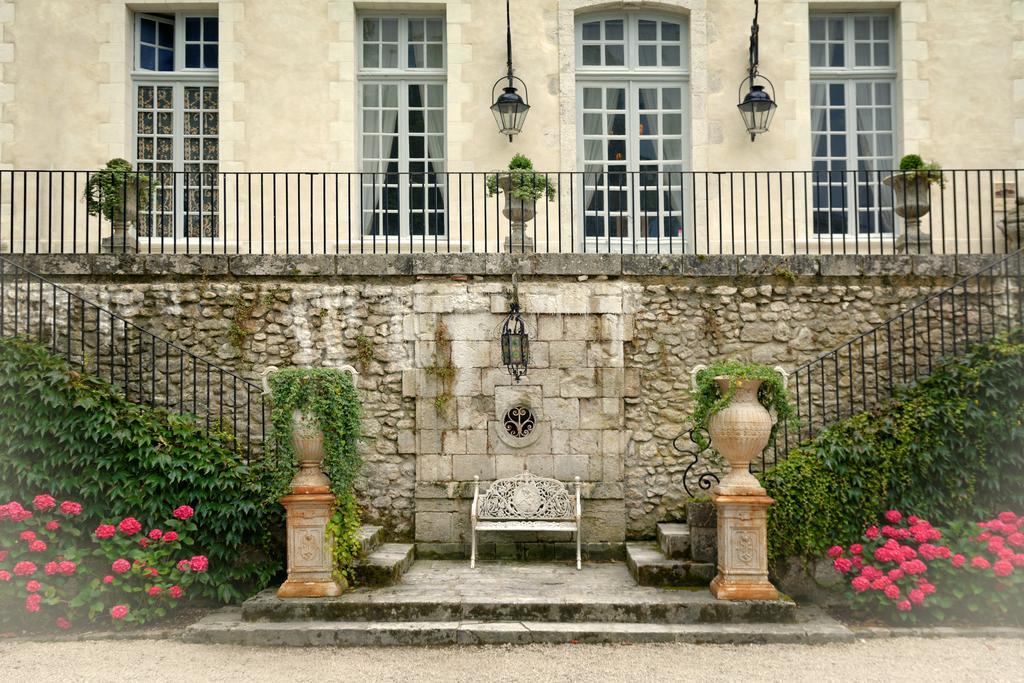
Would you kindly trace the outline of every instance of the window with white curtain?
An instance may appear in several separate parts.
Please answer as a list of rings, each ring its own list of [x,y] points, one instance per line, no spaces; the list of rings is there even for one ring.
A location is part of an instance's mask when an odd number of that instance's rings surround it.
[[[359,70],[358,74],[360,149],[362,180],[361,214],[363,234],[386,236],[434,236],[446,234],[445,186],[446,126],[445,19],[436,15],[368,15],[359,18]]]
[[[689,90],[688,26],[685,17],[658,13],[620,12],[612,14],[583,15],[576,20],[576,63],[578,151],[582,182],[585,241],[599,248],[618,249],[651,239],[684,239],[684,170],[688,168]]]
[[[135,166],[139,172],[148,174],[150,195],[148,209],[140,213],[137,229],[139,235],[157,238],[197,238],[218,236],[219,220],[218,160],[219,156],[218,17],[210,13],[180,11],[165,13],[137,13],[134,18],[134,51],[131,75],[134,111],[132,127]]]
[[[818,235],[849,235],[870,236],[894,231],[891,192],[881,181],[896,164],[896,64],[894,27],[891,15],[867,13],[812,13],[810,17],[811,108],[814,199],[814,232]]]

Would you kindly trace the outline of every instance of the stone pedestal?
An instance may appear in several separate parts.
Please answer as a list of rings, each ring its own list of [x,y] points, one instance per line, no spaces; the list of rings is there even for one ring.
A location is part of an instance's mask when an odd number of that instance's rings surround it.
[[[321,492],[294,493],[279,499],[287,512],[287,550],[288,578],[277,591],[278,598],[334,597],[341,594],[343,589],[332,576],[332,565],[331,540],[327,532],[327,526],[331,513],[334,497],[325,486]]]
[[[718,573],[710,585],[711,592],[717,599],[734,600],[777,600],[780,594],[768,579],[767,544],[767,509],[774,501],[762,489],[760,494],[732,495],[714,492],[712,498],[717,510],[718,546]]]
[[[514,254],[517,253],[535,253],[534,241],[530,236],[526,234],[526,227],[525,223],[513,223],[510,229],[510,234],[504,239],[504,248],[506,252]]]
[[[116,220],[112,222],[111,235],[101,239],[101,251],[104,253],[134,253],[138,251],[138,244],[134,228],[122,221]]]

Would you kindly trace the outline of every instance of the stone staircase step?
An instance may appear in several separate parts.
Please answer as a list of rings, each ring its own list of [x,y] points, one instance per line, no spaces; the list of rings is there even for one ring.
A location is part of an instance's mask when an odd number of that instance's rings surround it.
[[[711,563],[696,562],[691,560],[671,559],[664,555],[656,543],[627,543],[627,567],[639,586],[672,587],[700,586],[706,588],[715,575],[715,565]]]
[[[658,523],[657,528],[657,537],[658,545],[665,556],[670,559],[690,559],[690,533],[689,526],[684,523]]]
[[[361,547],[359,555],[362,559],[368,556],[380,547],[383,542],[384,534],[383,526],[367,525],[362,525],[358,532]]]
[[[385,543],[368,555],[357,564],[355,572],[358,583],[367,586],[388,586],[398,582],[413,563],[415,548],[414,544],[392,543]]]
[[[639,599],[630,597],[567,600],[557,594],[528,600],[502,594],[500,586],[495,586],[493,595],[474,597],[428,593],[401,598],[380,593],[381,589],[361,588],[336,598],[278,599],[273,590],[264,592],[246,601],[242,607],[243,620],[254,622],[333,621],[344,622],[366,621],[429,622],[498,622],[517,621],[560,622],[696,624],[701,623],[789,623],[799,618],[797,605],[790,600],[767,601],[720,601],[712,598],[706,583],[695,590],[671,591]],[[398,585],[407,586],[407,581]]]
[[[181,638],[187,642],[264,646],[396,646],[561,643],[672,643],[757,644],[852,642],[855,637],[852,631],[819,610],[797,623],[695,623],[675,624],[631,622],[627,623],[526,621],[326,621],[252,622],[243,620],[237,608],[228,608],[211,615],[187,628]]]

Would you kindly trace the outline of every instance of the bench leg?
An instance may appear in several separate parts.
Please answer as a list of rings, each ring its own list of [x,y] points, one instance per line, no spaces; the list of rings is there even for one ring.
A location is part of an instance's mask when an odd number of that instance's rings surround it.
[[[576,562],[577,570],[581,570],[581,535],[579,530],[577,530],[576,535]]]
[[[477,544],[476,537],[476,530],[475,525],[472,530],[471,539],[471,569],[475,569],[476,551]]]

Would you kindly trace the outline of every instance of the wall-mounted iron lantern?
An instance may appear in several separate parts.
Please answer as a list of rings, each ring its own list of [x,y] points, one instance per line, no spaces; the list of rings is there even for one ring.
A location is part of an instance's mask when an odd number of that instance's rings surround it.
[[[502,362],[506,367],[509,373],[518,384],[522,376],[526,375],[529,361],[529,339],[525,324],[520,312],[520,305],[518,297],[518,278],[514,274],[509,313],[503,324],[501,335],[501,344]]]
[[[490,108],[495,118],[500,133],[508,136],[511,143],[513,136],[520,133],[530,108],[528,101],[528,90],[525,83],[519,78],[514,76],[512,62],[512,50],[509,0],[506,1],[507,39],[507,75],[497,80],[492,88],[492,98],[495,102]],[[515,80],[521,84],[526,95],[525,98],[519,95],[515,86]],[[504,81],[508,81],[500,95],[495,96],[498,86]]]
[[[774,100],[775,92],[772,82],[758,73],[759,47],[758,0],[755,0],[755,12],[751,30],[748,75],[740,84],[739,93],[743,93],[744,85],[749,84],[749,91],[742,98],[737,105],[752,142],[757,135],[767,132],[777,107]],[[763,81],[771,89],[770,93],[765,90],[765,86],[758,81]]]

